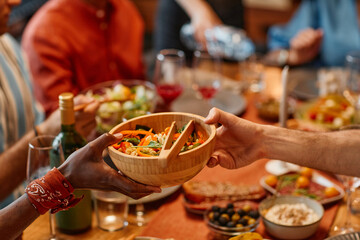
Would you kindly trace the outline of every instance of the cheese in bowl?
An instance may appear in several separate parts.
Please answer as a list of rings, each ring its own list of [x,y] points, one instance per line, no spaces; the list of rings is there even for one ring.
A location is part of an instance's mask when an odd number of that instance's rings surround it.
[[[264,217],[273,222],[279,224],[291,226],[296,226],[307,225],[315,222],[319,220],[320,218],[313,210],[303,203],[296,203],[294,204],[278,204],[271,207],[264,215]]]
[[[307,197],[284,195],[282,196],[268,198],[262,201],[259,206],[259,212],[262,218],[265,227],[268,233],[269,233],[276,238],[281,239],[306,239],[315,233],[324,214],[324,207],[317,201]]]

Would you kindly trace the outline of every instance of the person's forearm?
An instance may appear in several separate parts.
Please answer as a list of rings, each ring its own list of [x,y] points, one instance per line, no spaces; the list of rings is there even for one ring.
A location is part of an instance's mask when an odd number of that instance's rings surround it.
[[[10,205],[0,211],[0,227],[1,239],[14,239],[20,235],[26,228],[28,226],[40,215],[36,210],[31,204],[27,198],[27,195],[25,194]]]
[[[0,173],[0,201],[9,195],[21,182],[25,180],[26,176],[27,159],[28,149],[28,144],[31,139],[35,137],[34,131],[31,131],[22,138],[15,144],[7,150],[0,155],[0,164],[1,168]]]
[[[206,1],[202,0],[176,0],[177,3],[183,8],[190,18],[192,18],[200,11],[205,11],[209,8],[211,8],[209,4]]]
[[[264,139],[263,143],[267,158],[283,160],[289,162],[322,170],[342,174],[356,176],[360,176],[360,163],[357,159],[360,154],[360,131],[352,130],[334,132],[320,133],[315,133],[291,130],[269,126],[266,126],[263,133]]]

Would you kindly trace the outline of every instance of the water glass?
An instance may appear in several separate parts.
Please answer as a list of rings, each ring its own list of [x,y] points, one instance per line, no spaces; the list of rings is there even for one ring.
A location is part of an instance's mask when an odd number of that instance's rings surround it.
[[[107,191],[93,190],[94,203],[95,211],[98,227],[103,230],[108,231],[115,231],[120,230],[124,228],[128,225],[127,219],[128,213],[128,197],[120,193],[111,191]]]
[[[252,55],[246,60],[240,63],[240,67],[241,81],[243,81],[246,90],[249,90],[250,92],[257,93],[261,92],[265,87],[264,76],[263,71],[264,73],[264,67],[261,61],[261,60],[260,56],[256,55]]]

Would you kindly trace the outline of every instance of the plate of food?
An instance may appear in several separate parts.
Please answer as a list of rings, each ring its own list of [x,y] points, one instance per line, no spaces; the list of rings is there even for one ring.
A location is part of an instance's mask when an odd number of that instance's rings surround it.
[[[319,98],[313,101],[302,104],[296,109],[295,114],[295,118],[316,125],[324,127],[330,130],[336,130],[344,126],[352,124],[353,119],[355,111],[354,107],[351,104],[346,98],[340,95],[334,94],[330,94]]]
[[[81,92],[86,96],[95,99],[103,103],[99,107],[96,118],[97,124],[97,130],[101,133],[107,132],[113,128],[116,125],[120,123],[125,119],[127,120],[139,116],[153,112],[156,106],[156,93],[155,86],[150,82],[139,80],[118,80],[114,81],[109,81],[97,84]]]
[[[283,195],[287,195],[306,196],[316,200],[323,204],[331,203],[339,200],[343,198],[345,194],[343,188],[333,182],[316,171],[309,168],[301,168],[300,172],[292,172],[277,176],[273,175],[264,176],[260,181],[261,186],[273,194]]]
[[[198,214],[202,214],[213,205],[218,205],[220,206],[228,204],[230,202],[236,205],[241,202],[245,200],[258,200],[264,198],[266,193],[263,188],[259,185],[239,185],[228,182],[195,181],[189,181],[183,184],[183,189],[184,197],[183,204],[186,210],[192,213]]]

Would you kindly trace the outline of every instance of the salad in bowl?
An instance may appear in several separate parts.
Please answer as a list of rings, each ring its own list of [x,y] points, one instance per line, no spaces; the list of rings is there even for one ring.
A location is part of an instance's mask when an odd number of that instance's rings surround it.
[[[101,133],[107,132],[110,130],[116,125],[120,123],[125,119],[126,120],[139,116],[148,114],[153,112],[156,106],[156,93],[155,86],[150,82],[139,80],[117,80],[115,81],[109,81],[97,84],[87,89],[82,92],[85,96],[93,98],[103,103],[99,107],[96,118],[97,122],[97,130]]]

